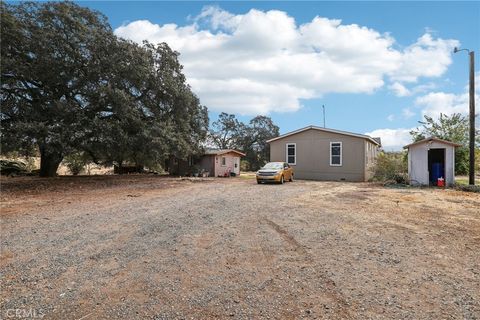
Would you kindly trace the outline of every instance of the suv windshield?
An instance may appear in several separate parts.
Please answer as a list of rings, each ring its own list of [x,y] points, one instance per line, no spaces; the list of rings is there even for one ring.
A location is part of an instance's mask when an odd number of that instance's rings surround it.
[[[261,168],[264,169],[273,169],[278,170],[283,168],[283,164],[281,163],[268,163],[263,167]]]

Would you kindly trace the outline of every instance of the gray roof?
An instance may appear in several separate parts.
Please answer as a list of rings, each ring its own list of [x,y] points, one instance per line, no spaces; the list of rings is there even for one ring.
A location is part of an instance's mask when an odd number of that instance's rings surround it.
[[[327,132],[340,134],[344,135],[357,137],[366,139],[379,146],[381,146],[380,139],[378,138],[373,138],[367,135],[354,133],[350,132],[332,129],[315,126],[311,125],[311,126],[306,127],[281,135],[280,136],[266,141],[267,143],[293,135],[310,129],[322,131]]]

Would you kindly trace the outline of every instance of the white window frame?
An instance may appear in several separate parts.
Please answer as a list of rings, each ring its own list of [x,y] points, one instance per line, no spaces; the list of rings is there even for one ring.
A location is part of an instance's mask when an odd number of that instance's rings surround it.
[[[343,146],[342,142],[330,142],[330,166],[342,166],[343,164]],[[338,164],[333,164],[332,161],[332,145],[334,144],[339,144],[340,146],[340,163]]]
[[[296,165],[296,155],[297,157],[296,148],[296,143],[286,143],[286,147],[285,152],[286,157],[285,162],[290,165]],[[289,155],[288,154],[288,147],[290,146],[293,145],[294,147],[294,162],[292,163],[288,162]]]
[[[227,165],[226,157],[224,156],[222,156],[221,159],[221,165],[222,167],[226,167]]]

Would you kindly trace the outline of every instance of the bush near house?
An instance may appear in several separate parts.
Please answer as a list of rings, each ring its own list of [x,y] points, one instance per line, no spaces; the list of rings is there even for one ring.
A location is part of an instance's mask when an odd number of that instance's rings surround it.
[[[373,180],[386,182],[387,181],[394,181],[397,183],[408,183],[408,173],[406,153],[404,152],[381,152],[376,159],[376,163],[373,170]]]

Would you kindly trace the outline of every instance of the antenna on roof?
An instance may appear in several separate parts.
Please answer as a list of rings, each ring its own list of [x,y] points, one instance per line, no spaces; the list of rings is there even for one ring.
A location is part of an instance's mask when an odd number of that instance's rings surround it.
[[[326,106],[322,105],[323,113],[323,127],[326,128],[325,121],[325,107]]]

